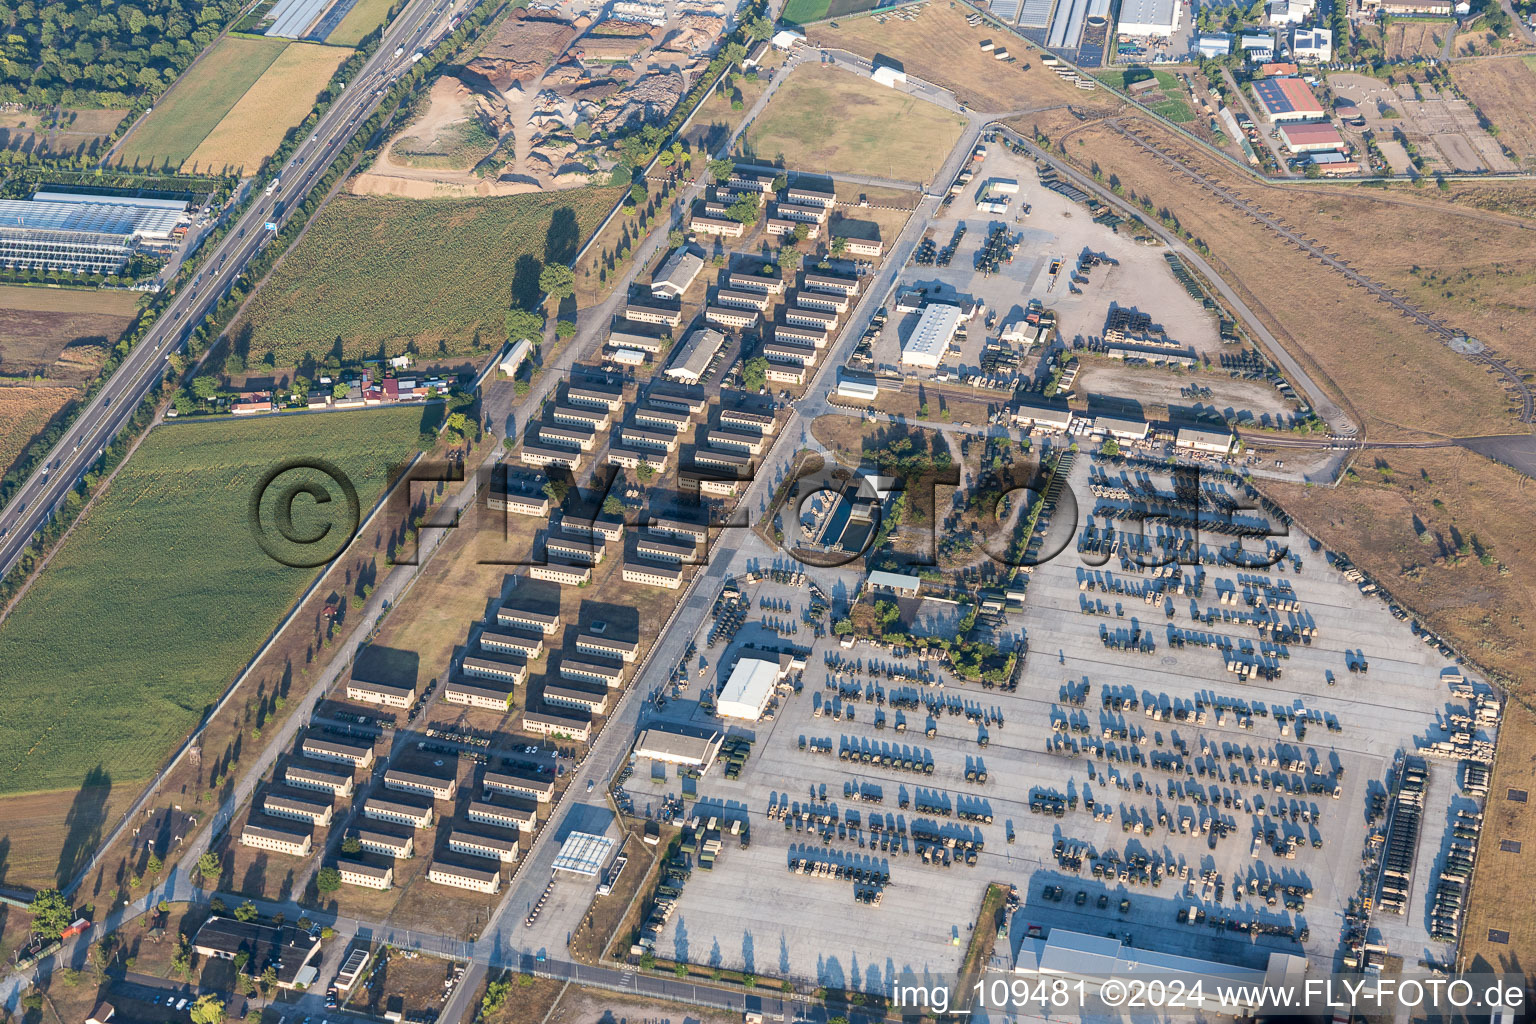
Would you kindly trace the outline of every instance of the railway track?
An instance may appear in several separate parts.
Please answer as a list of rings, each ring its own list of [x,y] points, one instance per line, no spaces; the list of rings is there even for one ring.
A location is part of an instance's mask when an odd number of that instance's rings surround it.
[[[1379,301],[1416,323],[1459,355],[1496,373],[1521,403],[1520,420],[1528,425],[1536,421],[1536,395],[1517,369],[1485,347],[1474,349],[1468,335],[1415,306],[1399,293],[1357,271],[1341,258],[1328,252],[1321,244],[1298,234],[1277,217],[1262,209],[1215,178],[1211,177],[1124,124],[1123,120],[1114,118],[1101,121],[1124,138],[1268,229],[1282,239],[1346,278],[1354,286],[1362,288]]]

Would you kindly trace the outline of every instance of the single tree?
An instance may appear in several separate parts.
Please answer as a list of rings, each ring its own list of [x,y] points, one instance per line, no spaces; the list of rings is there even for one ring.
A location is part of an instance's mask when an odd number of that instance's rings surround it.
[[[540,273],[539,285],[542,290],[558,298],[565,298],[574,294],[574,273],[571,267],[558,263],[545,264]]]
[[[216,882],[220,874],[221,864],[218,854],[210,851],[201,855],[198,861],[196,870],[201,879],[211,882]]]
[[[556,336],[563,339],[572,337],[576,334],[577,330],[576,324],[570,320],[561,320],[557,321],[556,328]]]
[[[247,900],[235,909],[234,915],[237,920],[244,922],[250,922],[255,920],[259,916],[259,912],[253,901]]]
[[[189,1012],[193,1024],[223,1024],[226,1018],[224,1002],[213,994],[207,994],[197,998],[190,1008]]]
[[[341,883],[339,872],[335,867],[323,867],[316,873],[316,889],[322,893],[330,893],[339,890]]]
[[[47,940],[57,939],[70,924],[73,918],[73,907],[64,895],[57,889],[45,889],[37,892],[31,904],[33,919],[32,930]]]
[[[742,372],[742,384],[749,391],[758,391],[765,387],[768,362],[764,356],[757,356],[744,361]]]
[[[622,501],[617,495],[610,494],[605,497],[602,506],[602,513],[609,515],[621,515],[625,512],[625,507]]]
[[[729,179],[735,171],[735,162],[728,159],[714,159],[709,162],[708,169],[710,174],[717,182]]]
[[[204,401],[208,401],[217,394],[219,389],[217,379],[209,375],[198,375],[191,381],[191,389],[198,398]]]
[[[847,239],[842,236],[834,236],[829,243],[829,251],[834,255],[840,255],[846,250],[847,244]]]
[[[535,344],[542,342],[545,318],[538,313],[522,309],[510,309],[506,315],[505,322],[508,339],[513,342],[526,339]]]

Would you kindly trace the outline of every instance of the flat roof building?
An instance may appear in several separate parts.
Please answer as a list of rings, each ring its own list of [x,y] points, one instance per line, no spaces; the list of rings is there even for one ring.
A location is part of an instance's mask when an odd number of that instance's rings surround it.
[[[312,735],[306,737],[301,746],[301,752],[304,756],[319,760],[347,763],[363,768],[369,768],[374,762],[374,753],[372,744],[356,744],[335,740],[325,739]]]
[[[1176,0],[1123,0],[1117,21],[1117,30],[1119,34],[1138,37],[1169,38],[1180,29],[1182,4]]]
[[[1177,429],[1175,443],[1177,447],[1196,451],[1217,453],[1224,456],[1230,454],[1236,439],[1230,430],[1219,430],[1191,427],[1181,427]]]
[[[501,882],[499,870],[487,870],[443,863],[435,860],[430,866],[428,872],[428,879],[436,884],[488,894],[499,893]]]
[[[786,659],[782,657],[765,658],[745,652],[737,661],[717,701],[716,710],[720,717],[756,721],[761,718],[773,696],[775,688],[787,672]]]
[[[887,590],[909,596],[916,596],[920,589],[922,582],[921,578],[914,575],[897,573],[884,570],[875,570],[868,573],[868,585],[874,589]]]
[[[634,752],[637,756],[649,758],[656,761],[693,767],[702,771],[707,769],[717,755],[724,739],[723,734],[717,731],[700,734],[681,726],[661,725],[642,729],[635,743]]]
[[[265,826],[248,824],[241,831],[239,840],[241,845],[257,849],[294,856],[307,857],[312,851],[312,836],[306,832],[298,832]]]
[[[1094,433],[1105,434],[1118,440],[1136,441],[1145,439],[1150,434],[1150,424],[1145,421],[1129,418],[1104,415],[1099,415],[1094,418]]]
[[[962,314],[960,307],[948,304],[934,303],[925,307],[916,326],[901,351],[901,363],[906,366],[930,369],[936,369],[944,357],[958,330]]]

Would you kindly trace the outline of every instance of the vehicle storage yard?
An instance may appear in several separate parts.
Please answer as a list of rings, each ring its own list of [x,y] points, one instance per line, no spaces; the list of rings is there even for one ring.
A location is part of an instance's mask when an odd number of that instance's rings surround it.
[[[695,641],[707,667],[657,718],[720,726],[697,707],[698,685],[718,686],[742,645],[809,648],[801,693],[785,695],[772,721],[726,723],[755,742],[739,778],[726,779],[718,765],[686,785],[699,796],[693,812],[750,828],[750,846],[729,841],[712,870],[693,870],[655,948],[658,956],[875,990],[957,970],[981,895],[990,880],[1016,883],[1024,903],[1011,920],[1015,947],[1031,926],[1105,932],[1140,947],[1262,968],[1269,952],[1305,952],[1319,969],[1334,970],[1345,952],[1342,932],[1360,888],[1369,808],[1375,800],[1371,831],[1386,836],[1389,780],[1400,750],[1422,755],[1468,707],[1456,669],[1294,532],[1281,570],[1183,565],[1188,593],[1174,579],[1069,548],[1031,573],[1024,609],[1009,611],[997,635],[1027,635],[1030,654],[1016,691],[955,683],[946,666],[861,641],[850,649],[801,620],[808,591],[769,580],[745,586],[744,624],[728,643],[707,645],[713,622],[702,623]],[[1407,968],[1448,957],[1450,945],[1430,938],[1431,902],[1457,810],[1476,806],[1459,791],[1457,760],[1427,756],[1429,771],[1403,915],[1376,911],[1367,939],[1383,938]],[[624,785],[642,814],[679,790],[674,776],[653,782],[653,765],[642,761]],[[1079,459],[1070,479],[1079,503],[1078,542],[1088,522],[1113,526],[1091,496],[1089,459]],[[923,827],[960,840],[948,867],[926,863],[917,852]],[[841,616],[857,580],[850,570],[818,571],[814,577]],[[792,873],[800,858],[872,870],[874,882]],[[916,770],[841,759],[848,746],[912,758]],[[1168,490],[1167,473],[1094,462],[1093,472],[1139,474]],[[924,617],[930,601],[902,598],[903,621]],[[902,958],[881,943],[893,926],[903,931]],[[1277,630],[1263,641],[1249,617],[1267,614]],[[965,839],[981,841],[975,867],[961,862]],[[904,852],[881,850],[878,821]],[[1492,723],[1482,719],[1471,735],[1490,742]],[[880,904],[856,902],[854,893],[874,889]],[[1245,683],[1226,662],[1253,666]],[[930,717],[934,700],[957,706]],[[830,831],[811,821],[832,814]],[[1170,589],[1146,600],[1146,587]]]
[[[1124,224],[1118,232],[1095,220],[1085,207],[1042,185],[1033,161],[991,143],[984,159],[970,163],[974,174],[959,195],[932,220],[926,237],[939,255],[959,237],[946,266],[931,261],[906,267],[897,290],[922,289],[939,301],[979,300],[998,315],[998,328],[1022,317],[1030,300],[1035,298],[1058,314],[1058,334],[1066,344],[1101,337],[1111,305],[1146,312],[1171,340],[1212,357],[1221,348],[1218,320],[1174,280],[1160,249],[1136,243]],[[898,369],[902,347],[916,325],[916,315],[893,316],[874,346],[874,361],[878,368]],[[990,275],[977,268],[977,258],[994,228],[1002,228],[1017,240],[1011,262],[1004,262]],[[977,373],[985,335],[980,321],[972,321],[967,338],[959,344],[958,374]],[[979,209],[978,201],[989,181],[1017,182],[1002,214]],[[1086,281],[1070,282],[1071,272],[1085,249],[1109,259],[1085,272]],[[1062,261],[1054,280],[1049,270],[1056,260]]]

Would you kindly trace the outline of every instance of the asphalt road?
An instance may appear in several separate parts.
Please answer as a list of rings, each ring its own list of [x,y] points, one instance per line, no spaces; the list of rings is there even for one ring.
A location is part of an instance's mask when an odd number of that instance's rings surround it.
[[[265,223],[285,224],[297,202],[319,181],[339,151],[378,105],[382,87],[409,65],[413,53],[441,37],[452,14],[469,12],[480,0],[461,0],[462,7],[449,10],[451,0],[412,0],[389,27],[378,50],[283,167],[275,193],[262,195],[203,256],[203,269],[191,284],[178,293],[148,332],[76,418],[46,459],[0,512],[0,576],[9,571],[33,537],[131,416],[144,396],[165,373],[170,355],[180,349],[190,331],[229,290],[230,285],[272,236]],[[274,214],[280,201],[283,213]]]

